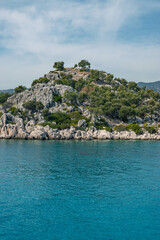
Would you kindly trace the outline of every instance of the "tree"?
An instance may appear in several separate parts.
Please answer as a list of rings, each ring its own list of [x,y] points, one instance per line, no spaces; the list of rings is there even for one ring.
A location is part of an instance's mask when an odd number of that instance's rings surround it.
[[[36,110],[42,110],[44,107],[44,105],[39,101],[37,101],[36,104]]]
[[[64,62],[62,61],[60,62],[55,62],[53,66],[54,69],[55,67],[57,71],[63,71],[64,69]]]
[[[0,104],[1,104],[7,101],[7,99],[12,95],[8,93],[2,93],[4,92],[0,93]]]
[[[86,71],[90,69],[90,64],[91,66],[90,62],[89,62],[86,60],[81,60],[78,64],[78,65],[82,71]]]
[[[27,109],[27,110],[31,110],[33,113],[36,109],[36,101],[34,100],[30,100],[26,102],[23,104],[23,107]]]
[[[66,91],[64,95],[65,99],[71,103],[71,104],[76,105],[77,105],[77,98],[78,96],[76,92],[72,91]]]
[[[120,110],[119,111],[119,116],[123,121],[127,121],[127,117],[130,116],[134,116],[135,115],[135,111],[130,107],[126,106],[122,106]]]
[[[19,86],[15,88],[15,93],[19,93],[25,91],[27,89],[25,88],[27,87],[20,85]]]
[[[128,82],[128,89],[130,90],[137,91],[139,88],[137,84],[138,83],[136,83],[132,81],[130,82]]]

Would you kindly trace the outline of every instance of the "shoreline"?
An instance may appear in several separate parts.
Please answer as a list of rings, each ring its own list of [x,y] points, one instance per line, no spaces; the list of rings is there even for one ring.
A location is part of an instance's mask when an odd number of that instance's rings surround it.
[[[68,129],[61,130],[55,129],[53,129],[48,126],[44,127],[39,125],[34,125],[26,127],[9,124],[7,124],[2,127],[0,127],[0,139],[11,139],[32,140],[160,140],[160,133],[155,134],[151,134],[147,132],[143,133],[144,134],[139,135],[132,131],[123,131],[119,132],[113,131],[114,132],[109,132],[105,130],[97,130],[97,129],[93,127],[89,129],[85,130],[77,130],[76,128],[72,127]]]

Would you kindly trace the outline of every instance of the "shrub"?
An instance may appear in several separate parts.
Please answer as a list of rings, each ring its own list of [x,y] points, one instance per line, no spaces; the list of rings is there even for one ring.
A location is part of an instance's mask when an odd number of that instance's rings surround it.
[[[118,132],[125,131],[129,131],[127,130],[129,129],[127,125],[121,124],[119,125],[117,125],[113,128]]]
[[[15,88],[15,93],[19,93],[25,91],[27,89],[25,88],[27,87],[20,85],[19,86]]]
[[[80,80],[79,78],[78,82],[77,80],[75,84],[75,88],[77,91],[81,91],[81,89],[86,85],[86,81],[85,80],[84,81],[82,77]]]
[[[90,121],[91,120],[83,116],[81,111],[76,111],[74,112],[68,113],[68,115],[71,119],[71,125],[76,126],[78,123],[78,121],[83,119],[86,120],[87,125],[89,125]]]
[[[71,120],[68,114],[67,113],[57,112],[56,113],[52,113],[47,115],[48,116],[44,116],[45,120],[47,121],[46,125],[48,125],[52,127],[53,128],[63,129],[71,127],[70,126]],[[50,123],[52,122],[56,122],[56,124]]]
[[[42,110],[44,111],[42,113],[44,117],[48,116],[49,114],[49,110],[47,108]]]
[[[76,81],[72,79],[59,79],[55,81],[56,84],[60,84],[70,86],[73,88],[75,88]]]
[[[64,95],[65,99],[71,103],[71,104],[76,105],[77,105],[77,100],[78,94],[76,92],[72,91],[66,91]]]
[[[108,124],[104,122],[103,123],[95,122],[95,127],[99,130],[105,130],[109,132],[112,132],[112,128],[108,126]]]
[[[62,101],[62,97],[60,96],[56,93],[54,93],[53,96],[53,100],[54,102],[58,102],[61,103]]]
[[[135,111],[130,107],[126,106],[122,106],[119,111],[119,116],[123,121],[127,121],[127,117],[130,116],[131,116],[135,115]]]
[[[98,82],[100,80],[106,80],[106,76],[103,72],[96,70],[91,70],[90,73],[89,78],[89,82]]]
[[[81,60],[78,64],[78,65],[82,71],[86,71],[90,69],[90,65],[92,65],[88,62],[90,61],[85,60]]]
[[[1,118],[3,114],[0,110],[0,118]]]
[[[8,110],[10,111],[12,115],[16,116],[18,113],[19,112],[21,111],[19,109],[15,107],[12,107]]]
[[[39,101],[37,102],[36,103],[36,110],[42,110],[44,107],[44,105]]]
[[[144,129],[150,133],[150,134],[154,134],[158,132],[157,131],[153,126],[146,126],[145,124]]]
[[[57,71],[60,71],[64,70],[64,62],[62,61],[60,62],[55,62],[53,66],[54,69],[55,67]]]
[[[12,95],[8,93],[2,93],[4,92],[0,93],[0,104],[2,104],[7,101],[7,99]]]
[[[83,104],[87,99],[87,94],[84,92],[79,92],[78,97],[79,104]]]
[[[130,124],[128,127],[129,129],[133,131],[137,134],[143,134],[143,131],[141,127],[137,124]]]
[[[29,112],[28,114],[28,110],[24,110],[26,111],[20,111],[21,115],[22,115],[22,119],[25,120],[28,116]]]
[[[46,117],[45,115],[45,120],[48,121],[53,121],[57,123],[65,123],[70,122],[70,116],[69,118],[68,114],[60,112],[55,112],[57,113],[52,113],[47,115]]]
[[[34,100],[30,100],[26,102],[23,104],[23,107],[27,109],[27,110],[31,110],[33,113],[36,109],[36,101]]]
[[[48,83],[50,80],[49,79],[44,77],[45,78],[40,78],[33,81],[31,85],[32,86],[33,86],[39,83]]]

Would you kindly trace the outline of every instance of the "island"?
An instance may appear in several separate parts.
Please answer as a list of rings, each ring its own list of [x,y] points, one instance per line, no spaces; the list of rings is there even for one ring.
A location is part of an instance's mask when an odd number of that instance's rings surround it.
[[[68,140],[73,139],[78,140],[109,139],[127,139],[160,140],[160,94],[151,89],[146,89],[146,87],[139,87],[136,82],[127,82],[127,79],[114,77],[113,74],[91,68],[90,62],[82,59],[79,63],[70,68],[64,68],[64,61],[56,62],[53,64],[54,69],[42,77],[33,81],[29,89],[22,85],[15,88],[14,93],[0,92],[0,139],[31,139],[54,140]]]

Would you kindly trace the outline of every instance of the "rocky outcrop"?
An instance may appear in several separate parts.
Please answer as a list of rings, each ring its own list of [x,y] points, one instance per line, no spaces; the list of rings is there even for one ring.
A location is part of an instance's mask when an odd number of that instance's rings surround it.
[[[78,140],[92,140],[96,139],[101,140],[112,139],[119,140],[117,139],[134,140],[160,140],[160,131],[156,134],[150,134],[147,132],[141,135],[137,135],[135,132],[131,131],[124,131],[120,132],[112,131],[114,132],[109,132],[105,130],[98,130],[94,127],[90,127],[90,128],[82,131],[72,127],[68,129],[61,130],[55,129],[53,129],[48,126],[42,127],[44,126],[36,125],[35,120],[31,120],[24,124],[22,119],[18,117],[15,117],[8,113],[7,114],[3,114],[3,115],[0,120],[0,138],[7,139],[11,138],[14,139],[25,139],[56,140],[69,140],[73,139]]]
[[[37,84],[30,89],[20,93],[14,95],[8,98],[7,102],[12,104],[15,107],[23,110],[23,104],[28,101],[33,100],[37,100],[35,101],[40,102],[43,104],[44,108],[49,108],[55,105],[53,98],[54,94],[57,94],[61,96],[62,97],[64,97],[65,92],[68,91],[75,91],[72,87],[64,85],[58,84],[54,85],[54,81],[52,81],[46,84],[41,83]]]

